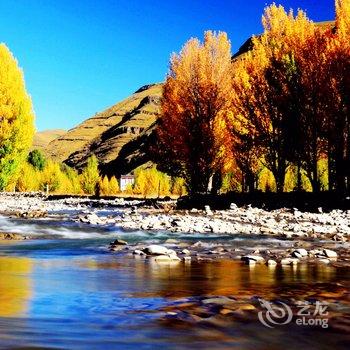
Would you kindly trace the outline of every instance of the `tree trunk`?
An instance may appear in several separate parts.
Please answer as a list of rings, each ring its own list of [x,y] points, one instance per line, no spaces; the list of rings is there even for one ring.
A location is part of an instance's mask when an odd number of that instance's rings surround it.
[[[276,189],[278,193],[282,193],[284,189],[285,175],[285,171],[283,171],[279,169],[274,175],[276,183]]]
[[[297,168],[297,191],[300,192],[301,192],[302,188],[301,174],[301,170],[300,159],[298,159]]]

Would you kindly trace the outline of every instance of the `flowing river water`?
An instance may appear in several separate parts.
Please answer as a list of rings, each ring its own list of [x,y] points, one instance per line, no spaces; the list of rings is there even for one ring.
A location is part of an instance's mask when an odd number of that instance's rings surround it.
[[[0,349],[159,349],[293,349],[338,349],[349,348],[350,313],[349,298],[350,272],[348,268],[338,268],[323,264],[303,265],[285,268],[278,266],[272,269],[264,265],[250,266],[231,260],[223,260],[170,264],[158,264],[150,260],[128,254],[110,253],[107,248],[110,241],[118,235],[130,243],[161,244],[170,238],[193,243],[199,240],[207,243],[225,241],[236,247],[263,247],[289,245],[288,241],[256,237],[252,238],[199,235],[195,236],[160,233],[135,232],[123,233],[108,228],[102,229],[73,225],[67,222],[44,220],[22,221],[0,217],[0,230],[31,234],[36,239],[0,243]],[[242,298],[263,298],[267,300],[320,300],[333,303],[333,312],[341,318],[340,327],[299,326],[292,322],[269,329],[258,320],[257,313],[244,310],[232,317],[201,315],[201,322],[188,322],[168,317],[175,314],[176,303],[182,303],[182,312],[186,315],[186,305],[192,306],[204,298],[219,296]]]

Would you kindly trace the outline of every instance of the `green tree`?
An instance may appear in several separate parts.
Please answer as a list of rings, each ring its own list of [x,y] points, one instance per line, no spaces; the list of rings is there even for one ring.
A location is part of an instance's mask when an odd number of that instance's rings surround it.
[[[32,165],[35,169],[42,171],[45,167],[46,163],[46,159],[42,152],[40,150],[36,149],[33,149],[29,154],[27,159],[28,163]]]
[[[19,67],[16,60],[5,44],[0,44],[0,190],[4,189],[12,177],[16,176],[20,169],[20,165],[24,162],[27,154],[32,143],[34,132],[34,115],[31,100],[26,91],[24,79],[22,71]]]
[[[96,186],[99,181],[98,158],[94,155],[93,155],[88,159],[87,164],[81,175],[81,181],[82,187],[85,193],[90,194],[94,194],[95,192]]]

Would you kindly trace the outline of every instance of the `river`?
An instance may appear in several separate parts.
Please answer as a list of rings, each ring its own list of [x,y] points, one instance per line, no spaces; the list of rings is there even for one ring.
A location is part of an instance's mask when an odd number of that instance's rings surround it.
[[[39,349],[262,349],[348,349],[349,341],[350,317],[349,296],[350,274],[349,269],[318,264],[284,268],[278,266],[272,269],[264,265],[246,266],[239,261],[225,260],[170,264],[157,264],[150,260],[123,253],[110,253],[107,248],[110,241],[118,235],[129,242],[161,243],[170,238],[193,243],[197,241],[210,242],[225,241],[236,247],[251,247],[287,245],[291,242],[257,237],[253,238],[198,235],[193,236],[162,233],[134,232],[122,233],[106,228],[99,229],[52,220],[21,221],[0,217],[0,230],[31,234],[36,238],[31,240],[0,243],[0,349],[34,348]],[[341,317],[341,327],[331,327],[299,326],[294,323],[268,328],[259,321],[255,313],[242,312],[241,317],[201,317],[201,322],[180,322],[171,318],[173,307],[178,302],[193,305],[210,296],[226,296],[238,298],[257,298],[289,300],[294,299],[304,300],[317,299],[330,301],[339,308],[335,310]]]

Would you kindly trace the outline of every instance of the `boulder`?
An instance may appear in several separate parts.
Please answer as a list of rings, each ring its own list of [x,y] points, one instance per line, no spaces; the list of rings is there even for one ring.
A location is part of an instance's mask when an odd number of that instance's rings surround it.
[[[170,250],[163,246],[157,245],[151,245],[142,250],[148,255],[165,255],[169,254],[169,250],[171,254],[171,250]]]
[[[138,255],[143,256],[141,255],[145,255],[147,254],[142,251],[137,249],[133,251],[134,256],[135,255]]]
[[[337,256],[338,256],[336,252],[328,249],[323,249],[323,254],[328,258],[337,258]]]
[[[292,256],[300,259],[301,258],[309,256],[308,255],[308,251],[307,253],[306,249],[300,248],[298,249],[297,249],[293,251]]]

